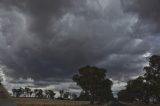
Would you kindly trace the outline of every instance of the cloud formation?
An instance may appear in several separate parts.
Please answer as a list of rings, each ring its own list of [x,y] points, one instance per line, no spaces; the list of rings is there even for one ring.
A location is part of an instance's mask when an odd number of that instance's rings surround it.
[[[160,22],[160,14],[159,16],[160,10],[160,6],[159,8],[160,1],[158,0],[139,0],[141,1],[137,0],[133,0],[129,1],[122,0],[122,3],[124,8],[124,12],[131,13],[137,15],[138,15],[139,19],[138,25],[141,25],[141,28],[139,27],[142,31],[142,29],[146,31],[148,30],[148,32],[147,33],[151,31],[156,32],[156,33],[159,32]]]
[[[152,53],[154,44],[150,39],[156,38],[152,36],[139,36],[139,34],[145,35],[146,33],[149,34],[157,30],[159,19],[157,13],[160,9],[151,9],[148,13],[146,9],[153,8],[148,6],[149,0],[144,4],[139,1],[131,2],[123,2],[120,0],[79,0],[75,1],[71,0],[22,0],[24,1],[16,0],[0,0],[0,63],[3,68],[4,74],[18,81],[19,77],[26,79],[30,78],[34,80],[34,84],[41,86],[56,84],[62,82],[70,82],[73,74],[77,72],[78,68],[85,65],[97,65],[95,66],[106,68],[108,72],[108,76],[118,80],[126,80],[141,73],[146,60],[144,56],[147,53]],[[142,26],[147,25],[146,28]]]

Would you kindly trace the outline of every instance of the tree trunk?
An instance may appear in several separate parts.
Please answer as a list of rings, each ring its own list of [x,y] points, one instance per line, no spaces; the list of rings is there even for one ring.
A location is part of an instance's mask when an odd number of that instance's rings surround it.
[[[150,99],[148,95],[145,99],[145,103],[148,104],[150,103]]]
[[[94,101],[93,97],[91,97],[90,104],[94,104]]]
[[[90,104],[94,104],[94,94],[91,94],[90,100]]]

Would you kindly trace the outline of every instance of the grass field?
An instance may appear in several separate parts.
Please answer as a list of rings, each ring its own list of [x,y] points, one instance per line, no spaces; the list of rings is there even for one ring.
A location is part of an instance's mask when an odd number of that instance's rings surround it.
[[[63,100],[56,100],[46,99],[42,99],[28,98],[14,98],[13,101],[15,101],[17,105],[18,106],[92,106],[88,104],[90,103],[89,102],[81,101],[71,101],[65,100],[67,101]],[[98,106],[97,104],[96,106]]]
[[[160,104],[151,104],[139,103],[123,103],[129,106],[160,106]]]
[[[160,106],[160,104],[148,104],[150,105],[144,104],[133,104],[129,106]]]
[[[75,101],[63,100],[59,100],[43,99],[27,98],[13,98],[13,100],[17,105],[18,106],[92,106],[94,105],[90,105],[89,102],[83,101]],[[147,105],[143,103],[123,103],[126,104],[128,106],[160,106],[160,104],[153,104]],[[104,105],[99,105],[95,104],[94,106],[102,106]]]

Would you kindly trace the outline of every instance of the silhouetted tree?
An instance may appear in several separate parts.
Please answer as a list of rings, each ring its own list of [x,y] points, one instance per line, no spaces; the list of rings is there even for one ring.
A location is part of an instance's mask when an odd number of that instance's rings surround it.
[[[43,98],[43,90],[41,89],[35,89],[34,91],[36,99],[37,98]]]
[[[33,93],[35,93],[31,90],[29,93],[29,95],[31,98]]]
[[[12,93],[14,97],[17,97],[17,89],[12,89]]]
[[[65,92],[63,96],[64,99],[69,99],[70,93],[71,92]]]
[[[75,100],[73,101],[77,100],[78,97],[76,93],[72,93],[71,96],[71,100]]]
[[[12,92],[15,97],[20,97],[23,93],[24,95],[24,89],[20,87],[19,89],[12,89]]]
[[[61,100],[62,99],[63,99],[64,94],[64,90],[59,90]]]
[[[139,77],[133,80],[128,81],[126,88],[126,90],[123,90],[118,93],[118,96],[119,100],[124,101],[132,102],[135,101],[139,101],[147,103],[149,103],[149,99],[150,99],[149,95],[151,91],[151,89],[149,89],[150,87],[143,77]]]
[[[133,102],[134,100],[135,99],[131,96],[130,95],[130,94],[126,89],[124,90],[119,91],[117,95],[118,95],[118,100],[120,101],[129,102]]]
[[[154,55],[150,57],[149,60],[149,66],[144,67],[145,74],[144,75],[145,79],[149,86],[150,91],[151,91],[148,96],[156,99],[157,102],[160,102],[160,56],[156,55]]]
[[[93,104],[94,104],[95,99],[96,100],[103,101],[105,101],[101,99],[104,97],[107,97],[107,95],[111,95],[106,99],[112,99],[112,94],[111,90],[112,82],[108,79],[106,79],[106,71],[107,70],[98,68],[96,67],[86,66],[79,69],[79,74],[74,75],[73,77],[73,81],[75,81],[84,91],[89,93],[90,97],[90,103]],[[109,100],[104,100],[107,101]]]
[[[45,93],[48,99],[49,98],[54,99],[54,97],[56,93],[55,94],[53,90],[45,90]]]
[[[30,88],[26,87],[25,86],[24,91],[26,97],[30,97],[31,96],[31,92],[32,92]]]
[[[144,69],[145,73],[143,77],[139,77],[136,79],[128,81],[126,88],[126,90],[120,91],[118,94],[119,99],[126,98],[127,100],[134,101],[138,101],[136,100],[141,101],[147,103],[149,103],[151,100],[155,102],[160,102],[160,56],[156,55],[154,55],[149,58],[149,65],[144,67]]]

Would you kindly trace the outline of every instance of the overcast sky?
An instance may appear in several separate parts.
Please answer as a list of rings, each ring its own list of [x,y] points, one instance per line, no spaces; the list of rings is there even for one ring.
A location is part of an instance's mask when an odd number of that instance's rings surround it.
[[[112,79],[115,83],[112,90],[116,91],[122,88],[127,80],[135,77],[143,73],[143,68],[147,63],[147,57],[153,54],[160,54],[160,35],[159,37],[160,29],[160,0],[0,0],[0,74],[3,84],[9,89],[24,85],[36,87],[45,87],[57,89],[68,88],[76,92],[79,88],[75,86],[71,79],[73,75],[77,72],[80,67],[87,65],[93,65],[98,67],[107,69],[107,76]]]

